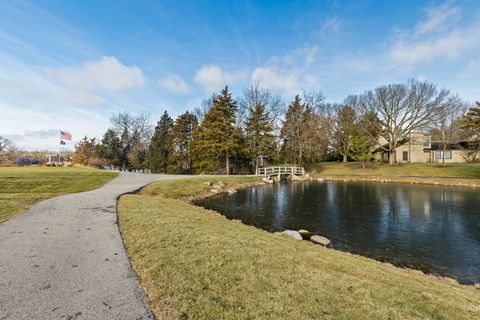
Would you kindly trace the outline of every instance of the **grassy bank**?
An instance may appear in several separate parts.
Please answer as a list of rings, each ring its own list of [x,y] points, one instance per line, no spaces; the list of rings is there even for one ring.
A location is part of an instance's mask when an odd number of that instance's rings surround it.
[[[480,164],[446,164],[443,168],[440,164],[422,163],[402,164],[390,165],[383,163],[367,163],[364,169],[360,163],[353,162],[349,163],[324,162],[307,166],[307,170],[311,173],[314,178],[325,178],[335,180],[342,180],[346,179],[358,181],[376,181],[400,183],[429,184],[451,186],[480,187]]]
[[[476,178],[480,179],[480,164],[474,163],[452,163],[443,165],[435,163],[412,163],[389,165],[385,163],[366,163],[363,169],[362,164],[358,162],[343,163],[333,162],[323,162],[309,165],[306,169],[311,172],[320,174],[349,175],[380,175],[392,177],[405,176],[440,177]]]
[[[0,224],[19,213],[24,211],[30,207],[35,203],[44,199],[59,195],[86,191],[98,188],[118,175],[117,173],[84,168],[37,167],[15,167],[11,168],[0,168]]]
[[[305,241],[296,241],[230,220],[212,212],[189,204],[181,200],[206,191],[204,180],[189,179],[172,182],[160,182],[147,187],[138,195],[126,195],[121,198],[119,204],[119,222],[132,263],[148,296],[152,308],[159,319],[478,319],[480,315],[480,293],[473,287],[459,285],[456,282],[401,269],[366,258],[321,247]],[[226,181],[230,186],[240,183],[249,182],[237,177]]]

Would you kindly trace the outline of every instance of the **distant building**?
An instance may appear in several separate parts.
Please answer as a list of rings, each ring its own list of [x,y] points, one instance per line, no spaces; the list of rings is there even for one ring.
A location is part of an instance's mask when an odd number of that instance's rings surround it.
[[[46,165],[71,165],[73,160],[71,156],[69,155],[66,156],[57,154],[50,154],[46,156]]]
[[[441,142],[437,141],[431,141],[431,135],[421,132],[412,132],[409,136],[398,142],[398,146],[393,154],[397,163],[422,162],[429,162],[433,163],[438,162],[442,162],[445,156],[445,163],[457,163],[466,162],[465,153],[470,147],[470,141],[448,142],[444,153]],[[385,150],[389,148],[387,142],[383,137],[379,141],[379,147],[373,153],[380,153],[380,159],[383,161],[388,161],[390,154]]]

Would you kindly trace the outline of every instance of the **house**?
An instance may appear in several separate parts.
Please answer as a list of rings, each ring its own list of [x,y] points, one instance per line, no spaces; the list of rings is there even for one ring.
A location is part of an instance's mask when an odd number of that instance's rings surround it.
[[[436,141],[431,141],[431,137],[430,134],[419,132],[411,132],[408,137],[398,142],[398,146],[395,153],[393,155],[397,163],[418,162],[442,162],[444,157],[446,163],[451,162],[455,163],[466,162],[465,150],[471,149],[469,141],[449,142],[447,143],[445,153],[443,150],[442,142]],[[384,147],[378,147],[374,153],[380,152],[380,159],[383,161],[389,161],[389,152],[384,150],[389,147],[385,139],[381,138],[378,144]]]

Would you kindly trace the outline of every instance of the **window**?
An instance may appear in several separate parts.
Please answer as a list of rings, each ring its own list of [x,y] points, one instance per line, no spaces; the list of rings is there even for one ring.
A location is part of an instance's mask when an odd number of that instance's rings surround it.
[[[430,147],[430,137],[429,135],[425,135],[424,138],[424,147],[428,147],[426,148]]]
[[[452,151],[450,150],[446,150],[445,153],[443,151],[437,150],[435,152],[435,159],[443,159],[443,158],[443,154],[445,156],[444,158],[447,159],[452,159]]]
[[[403,151],[403,161],[408,161],[408,151]]]

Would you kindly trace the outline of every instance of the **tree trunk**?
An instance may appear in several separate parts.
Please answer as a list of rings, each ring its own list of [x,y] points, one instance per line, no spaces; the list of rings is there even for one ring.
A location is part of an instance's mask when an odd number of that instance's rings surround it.
[[[345,154],[343,154],[343,163],[347,163],[348,161],[347,155]]]
[[[259,161],[258,156],[256,156],[255,167],[255,175],[258,175]]]
[[[394,157],[395,152],[393,151],[389,151],[389,164],[391,165],[395,164],[395,155]]]
[[[229,155],[227,151],[226,156],[226,175],[229,175],[230,174],[229,161]]]

